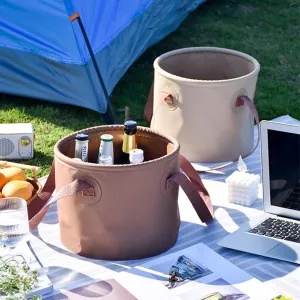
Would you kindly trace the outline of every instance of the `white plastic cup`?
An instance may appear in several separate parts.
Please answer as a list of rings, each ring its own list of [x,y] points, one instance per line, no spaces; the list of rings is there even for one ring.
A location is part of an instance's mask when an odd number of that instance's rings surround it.
[[[131,151],[130,149],[129,156],[130,164],[134,164],[143,162],[144,160],[144,151],[141,149],[132,149]]]

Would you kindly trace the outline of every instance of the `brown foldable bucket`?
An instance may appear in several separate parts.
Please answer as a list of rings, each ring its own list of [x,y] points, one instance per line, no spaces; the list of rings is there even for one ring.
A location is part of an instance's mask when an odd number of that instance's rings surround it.
[[[180,223],[180,219],[178,207],[178,188],[180,184],[184,189],[202,221],[209,222],[213,217],[212,207],[209,196],[198,175],[187,160],[179,156],[179,143],[173,138],[148,128],[138,127],[137,134],[138,147],[143,149],[145,154],[145,162],[133,165],[119,165],[124,127],[120,125],[112,125],[89,128],[72,134],[60,140],[55,146],[55,157],[53,167],[43,190],[39,195],[41,201],[34,201],[35,205],[29,206],[29,216],[31,229],[35,228],[43,218],[50,204],[57,200],[61,239],[62,243],[73,252],[87,257],[118,260],[143,258],[155,255],[167,250],[176,242]],[[96,164],[101,134],[108,133],[114,135],[114,149],[115,165],[100,165]],[[85,133],[89,135],[89,163],[74,160],[75,138],[76,133]],[[46,202],[55,186],[57,192],[50,202]],[[185,174],[180,171],[180,167],[185,170]]]

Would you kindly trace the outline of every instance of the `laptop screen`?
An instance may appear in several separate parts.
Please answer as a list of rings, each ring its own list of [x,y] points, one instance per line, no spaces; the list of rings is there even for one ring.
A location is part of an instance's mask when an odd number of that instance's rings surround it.
[[[270,180],[270,198],[271,205],[300,211],[300,182],[299,184],[300,176],[300,135],[298,134],[278,131],[268,129],[269,172]]]

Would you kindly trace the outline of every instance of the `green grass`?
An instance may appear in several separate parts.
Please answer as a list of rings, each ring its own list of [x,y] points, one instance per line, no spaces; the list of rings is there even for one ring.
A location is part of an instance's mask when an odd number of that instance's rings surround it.
[[[159,43],[144,53],[127,72],[116,87],[112,95],[112,100],[116,108],[122,108],[126,105],[130,106],[133,117],[142,125],[146,125],[143,116],[143,111],[149,89],[153,79],[153,61],[159,55],[173,49],[196,46],[213,46],[229,48],[248,53],[257,59],[261,65],[255,100],[261,119],[271,119],[284,114],[300,119],[300,0],[212,0],[201,6],[187,18],[177,30]],[[0,123],[19,122],[33,122],[36,133],[35,149],[36,153],[35,158],[27,163],[42,166],[41,176],[48,173],[53,157],[53,146],[62,137],[74,131],[103,123],[101,115],[86,109],[60,105],[55,105],[42,101],[30,100],[12,96],[2,95],[1,100]]]

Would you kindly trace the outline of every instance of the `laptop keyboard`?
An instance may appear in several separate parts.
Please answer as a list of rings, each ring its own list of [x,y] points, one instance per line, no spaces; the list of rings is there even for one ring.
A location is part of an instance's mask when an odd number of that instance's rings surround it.
[[[283,219],[268,218],[260,224],[248,231],[249,233],[267,236],[267,237],[271,237],[277,239],[282,239],[293,242],[300,243],[300,223],[289,221],[281,220]]]

